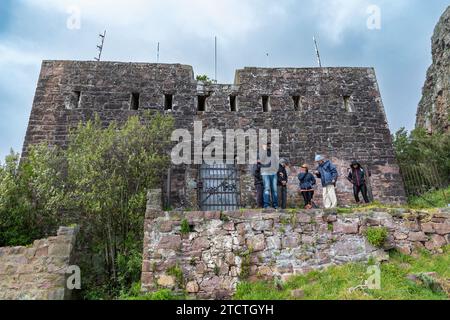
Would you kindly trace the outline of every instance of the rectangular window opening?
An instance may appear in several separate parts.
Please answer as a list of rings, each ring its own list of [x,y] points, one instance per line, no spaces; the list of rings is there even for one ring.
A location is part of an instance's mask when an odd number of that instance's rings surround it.
[[[74,102],[75,108],[79,108],[80,107],[81,97],[81,91],[74,91],[74,98],[75,104]]]
[[[139,110],[140,104],[140,94],[138,93],[132,93],[131,97],[131,101],[130,108],[132,110]]]
[[[300,111],[301,107],[300,106],[300,96],[293,96],[294,108],[295,111]]]
[[[199,112],[203,112],[206,111],[206,102],[207,96],[198,96],[198,104],[197,108]]]
[[[346,111],[349,112],[353,112],[354,110],[353,111],[353,106],[351,102],[351,96],[345,95],[347,96],[343,96],[344,106]]]
[[[230,95],[230,108],[231,112],[236,112],[237,110],[237,96],[232,95],[231,97]]]
[[[173,108],[173,95],[171,94],[166,94],[165,97],[165,108],[166,112],[168,110],[172,110]]]
[[[270,101],[269,96],[265,96],[267,95],[263,96],[262,95],[262,100],[263,112],[270,112],[271,110],[270,105]]]

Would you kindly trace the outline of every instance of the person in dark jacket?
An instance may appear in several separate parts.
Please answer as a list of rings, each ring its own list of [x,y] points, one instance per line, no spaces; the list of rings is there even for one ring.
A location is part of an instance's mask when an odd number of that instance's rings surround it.
[[[298,176],[299,181],[300,191],[303,197],[305,204],[305,209],[312,209],[313,205],[312,204],[312,200],[314,196],[314,187],[316,184],[316,178],[309,171],[309,167],[305,164],[300,168],[300,172]]]
[[[259,160],[256,165],[254,167],[253,173],[256,192],[256,199],[257,207],[262,209],[264,205],[263,201],[263,197],[264,187],[263,178],[261,174],[261,163]]]
[[[278,188],[279,204],[281,204],[281,209],[286,209],[287,205],[287,193],[288,175],[286,169],[288,162],[285,158],[280,160],[279,169],[277,174],[278,184]]]
[[[347,178],[353,185],[353,190],[356,203],[360,203],[359,193],[362,193],[365,203],[370,203],[369,196],[368,198],[368,193],[366,181],[366,172],[361,166],[359,162],[355,160],[352,163],[349,169],[349,173]]]

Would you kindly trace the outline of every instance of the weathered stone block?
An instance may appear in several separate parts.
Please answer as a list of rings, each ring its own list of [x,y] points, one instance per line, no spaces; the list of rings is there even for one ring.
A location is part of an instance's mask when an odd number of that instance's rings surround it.
[[[444,236],[440,236],[440,235],[435,234],[431,236],[430,241],[429,241],[425,243],[425,247],[429,250],[434,250],[438,248],[440,248],[446,245],[447,243],[447,242]]]
[[[165,235],[161,237],[161,239],[158,244],[158,249],[163,249],[180,250],[181,248],[182,241],[181,240],[181,236],[179,235]]]
[[[433,227],[437,234],[442,235],[450,234],[450,223],[433,223]]]
[[[342,221],[338,221],[334,223],[334,229],[333,229],[335,233],[353,234],[357,234],[359,231],[359,220],[357,219],[355,220],[347,220],[344,222]]]
[[[264,250],[266,246],[265,243],[265,239],[264,234],[261,234],[254,236],[247,239],[247,247],[252,249],[253,252],[258,252]]]
[[[175,278],[172,276],[162,275],[158,277],[157,282],[159,286],[166,288],[171,288],[175,287]]]
[[[298,247],[298,246],[300,242],[300,236],[297,234],[291,234],[283,236],[282,241],[282,248],[293,248]]]
[[[256,231],[264,231],[271,230],[273,227],[273,220],[255,220],[257,221],[252,221],[251,224],[252,229]]]
[[[191,281],[186,284],[186,290],[187,292],[192,294],[194,293],[198,293],[200,289],[198,283],[195,281]]]
[[[411,241],[417,242],[421,242],[428,241],[428,238],[424,232],[410,232],[408,238]]]
[[[272,250],[277,250],[281,249],[281,238],[278,236],[271,236],[266,239],[267,245],[267,249]]]

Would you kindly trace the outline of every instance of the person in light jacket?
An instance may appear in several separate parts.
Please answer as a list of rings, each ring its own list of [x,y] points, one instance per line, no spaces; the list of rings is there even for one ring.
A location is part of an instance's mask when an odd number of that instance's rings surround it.
[[[272,153],[271,143],[266,144],[268,145],[263,145],[263,152],[260,156],[261,166],[261,174],[263,178],[264,188],[264,209],[269,208],[271,204],[274,209],[278,209],[278,193],[277,189],[278,185],[278,181],[277,176],[279,160],[277,156]]]
[[[337,202],[336,191],[335,191],[338,174],[336,166],[329,160],[325,159],[322,155],[317,155],[315,158],[315,162],[318,163],[318,166],[315,173],[317,178],[321,179],[323,190],[323,201],[325,208],[337,208]]]

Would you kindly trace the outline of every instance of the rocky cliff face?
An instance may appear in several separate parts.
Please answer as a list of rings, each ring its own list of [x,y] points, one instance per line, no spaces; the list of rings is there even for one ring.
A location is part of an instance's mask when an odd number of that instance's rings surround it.
[[[442,16],[434,31],[432,39],[432,52],[433,62],[427,73],[427,78],[423,90],[423,96],[418,109],[416,126],[425,128],[432,132],[436,132],[449,131],[450,117],[450,92],[449,88],[450,78],[450,8],[449,6]]]

